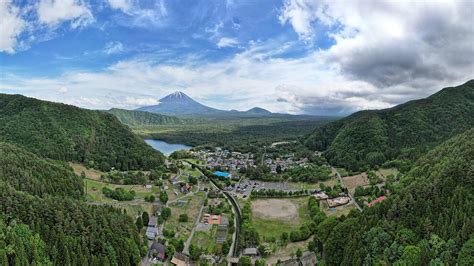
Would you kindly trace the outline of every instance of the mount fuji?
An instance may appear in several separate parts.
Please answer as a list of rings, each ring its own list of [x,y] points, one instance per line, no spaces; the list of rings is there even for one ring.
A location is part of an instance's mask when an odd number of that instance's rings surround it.
[[[174,115],[178,116],[183,115],[194,115],[217,116],[266,116],[274,114],[269,111],[259,107],[255,107],[247,111],[239,111],[233,110],[231,111],[221,110],[204,105],[196,101],[184,93],[179,91],[177,91],[159,100],[159,104],[155,105],[142,107],[137,109],[139,111],[143,111],[162,114],[169,115]]]

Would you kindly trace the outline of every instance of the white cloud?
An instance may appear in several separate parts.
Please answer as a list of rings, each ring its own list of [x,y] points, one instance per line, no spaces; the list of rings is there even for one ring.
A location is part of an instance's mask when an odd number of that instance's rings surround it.
[[[122,43],[120,42],[110,42],[106,44],[103,50],[104,53],[109,55],[114,54],[118,54],[124,52],[124,47]]]
[[[349,79],[367,82],[381,90],[409,88],[412,96],[426,95],[427,90],[432,90],[437,85],[454,83],[474,77],[474,20],[472,16],[474,12],[474,1],[395,1],[381,0],[376,2],[363,0],[355,1],[338,1],[286,0],[280,15],[280,22],[290,24],[301,39],[307,41],[316,37],[317,28],[331,29],[329,36],[336,42],[327,51],[320,51],[321,59]]]
[[[125,97],[125,101],[123,102],[127,105],[132,106],[142,106],[155,105],[159,103],[160,102],[156,99],[151,97],[144,98],[130,97]]]
[[[92,23],[94,20],[92,13],[87,5],[81,1],[77,0],[42,0],[38,5],[37,14],[38,12],[38,18],[40,22],[48,25],[49,26],[55,26],[65,21],[71,21],[71,28],[76,28],[85,26]]]
[[[14,53],[18,44],[18,40],[17,39],[26,27],[26,23],[21,17],[19,8],[12,5],[10,0],[2,0],[0,3],[0,52]]]
[[[108,0],[109,4],[112,8],[121,10],[122,12],[129,13],[131,9],[135,7],[133,7],[133,2],[130,0]]]
[[[318,17],[317,14],[319,9],[319,5],[317,1],[295,0],[286,0],[279,16],[279,19],[282,24],[284,24],[288,22],[291,23],[292,27],[302,40],[306,41],[310,41],[313,37],[313,28],[312,23],[316,21]]]
[[[67,93],[68,92],[68,88],[64,86],[61,87],[57,90],[61,93]]]
[[[233,47],[237,46],[239,43],[237,39],[233,38],[222,37],[218,42],[217,45],[218,48]]]
[[[166,24],[165,18],[168,16],[168,11],[165,5],[164,0],[156,1],[152,7],[141,7],[142,2],[135,0],[108,0],[109,6],[113,9],[119,10],[124,13],[127,17],[119,17],[118,22],[124,26],[141,27],[160,27]]]

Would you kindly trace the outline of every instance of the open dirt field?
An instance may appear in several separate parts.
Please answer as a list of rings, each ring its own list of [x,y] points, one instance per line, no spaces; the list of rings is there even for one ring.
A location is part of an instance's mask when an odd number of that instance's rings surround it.
[[[298,222],[299,218],[298,217],[298,206],[289,200],[283,199],[263,199],[261,200],[256,200],[252,202],[252,211],[253,215],[257,216],[263,219],[272,219],[281,220],[289,222],[293,221]]]
[[[87,178],[95,180],[100,180],[100,178],[103,173],[101,171],[93,169],[87,169],[84,165],[70,162],[69,164],[73,169],[75,174],[80,176],[82,172],[84,172]]]
[[[370,184],[370,183],[367,177],[367,175],[365,172],[358,175],[351,176],[345,177],[343,179],[344,183],[348,189],[351,194],[355,193],[354,192],[356,187],[361,186],[365,186]]]

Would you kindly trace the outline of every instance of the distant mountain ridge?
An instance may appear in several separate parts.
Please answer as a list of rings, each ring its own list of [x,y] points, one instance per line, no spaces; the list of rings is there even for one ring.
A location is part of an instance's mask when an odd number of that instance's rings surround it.
[[[355,170],[363,169],[380,165],[388,160],[399,159],[408,159],[413,161],[428,150],[451,137],[474,127],[474,79],[460,86],[445,88],[425,99],[411,101],[388,109],[357,112],[347,117],[318,128],[303,141],[307,147],[316,150],[325,151],[325,155],[331,164],[342,166]]]
[[[202,104],[196,101],[181,91],[177,91],[166,96],[159,100],[159,104],[150,106],[141,107],[135,110],[138,111],[142,111],[167,115],[184,116],[200,115],[207,116],[261,116],[278,115],[262,108],[256,107],[252,108],[247,111],[242,111],[232,110],[230,111],[213,108]]]
[[[121,109],[113,108],[107,111],[107,112],[114,115],[121,122],[132,128],[137,127],[149,126],[164,125],[171,125],[182,124],[183,122],[182,120],[176,117],[142,111],[137,111]]]

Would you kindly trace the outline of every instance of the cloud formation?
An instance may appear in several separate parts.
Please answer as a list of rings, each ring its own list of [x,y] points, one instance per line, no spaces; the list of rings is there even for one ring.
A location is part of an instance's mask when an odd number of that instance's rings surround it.
[[[377,1],[283,0],[267,13],[252,12],[251,3],[210,4],[206,1],[187,6],[191,11],[183,15],[175,9],[177,5],[183,14],[183,5],[163,1],[147,2],[135,0],[110,0],[100,9],[112,26],[96,43],[86,43],[92,48],[76,56],[79,64],[54,75],[27,76],[8,74],[0,77],[0,90],[11,91],[50,100],[66,102],[84,107],[98,109],[114,107],[132,108],[155,103],[160,98],[176,90],[182,90],[204,103],[217,108],[245,110],[257,106],[280,112],[318,114],[347,114],[358,110],[385,108],[413,99],[425,97],[444,87],[461,84],[474,77],[474,2],[464,0],[448,2],[440,1]],[[44,0],[32,10],[16,8],[12,2],[0,2],[0,16],[8,18],[0,21],[8,31],[0,31],[0,50],[13,53],[26,42],[18,36],[44,28],[55,30],[60,24],[70,30],[90,18],[101,20],[97,13],[89,15],[91,2],[66,0],[62,2]],[[41,3],[50,8],[71,3],[74,7],[58,13],[49,13],[41,18],[39,14]],[[37,20],[27,20],[27,12],[38,12]],[[93,60],[90,68],[80,65],[88,60]],[[227,47],[238,47],[238,49],[219,49]]]
[[[222,37],[218,42],[217,45],[218,48],[233,47],[237,46],[239,43],[237,39],[233,38]]]
[[[464,79],[473,74],[474,59],[474,2],[470,1],[420,1],[379,1],[375,3],[370,1],[331,1],[287,0],[280,16],[282,22],[291,24],[295,31],[304,39],[314,38],[312,23],[318,22],[328,27],[335,27],[339,29],[329,35],[336,43],[327,50],[321,53],[325,61],[340,69],[341,73],[353,79],[366,81],[381,89],[404,85],[415,88],[429,87],[436,83]]]
[[[66,21],[70,21],[71,28],[75,28],[87,26],[95,20],[89,8],[85,3],[80,0],[41,0],[38,5],[37,13],[39,22],[46,24],[52,27],[57,25],[62,22]]]
[[[24,29],[26,25],[26,23],[21,17],[19,8],[11,5],[11,0],[0,1],[0,52],[14,53],[16,47],[18,43],[17,39]]]

